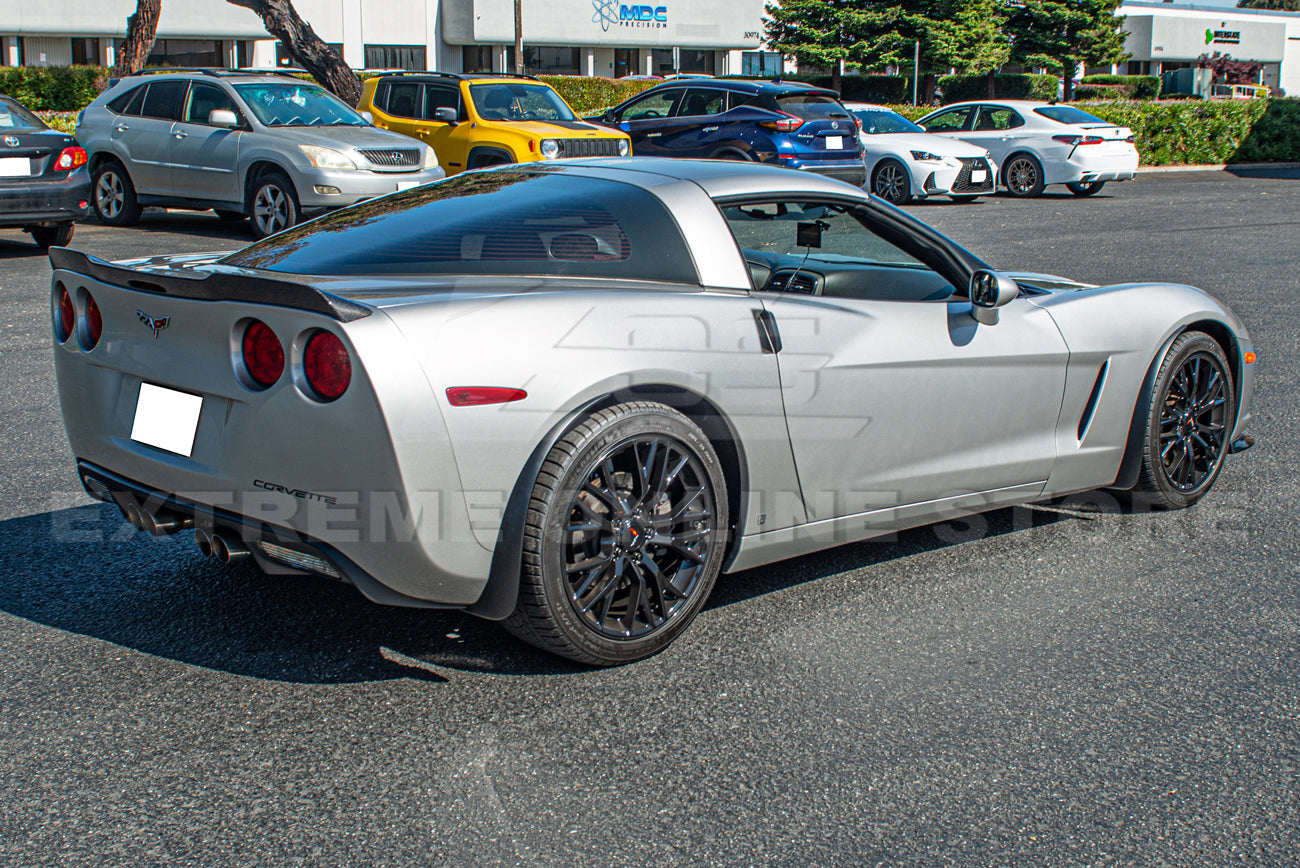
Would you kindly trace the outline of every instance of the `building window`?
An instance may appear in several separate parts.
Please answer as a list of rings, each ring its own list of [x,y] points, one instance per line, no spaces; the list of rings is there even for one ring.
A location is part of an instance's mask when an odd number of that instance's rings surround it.
[[[157,39],[146,63],[147,66],[193,67],[225,67],[227,63],[220,40],[199,40]]]
[[[427,47],[423,45],[364,45],[364,66],[368,69],[388,69],[421,70],[427,69],[426,51]]]
[[[462,71],[466,73],[480,73],[493,71],[493,58],[494,50],[491,46],[468,45],[463,46]]]
[[[615,49],[615,55],[613,77],[620,78],[631,75],[637,75],[642,72],[638,67],[639,49]]]
[[[1151,61],[1128,61],[1128,75],[1149,75],[1151,72]]]
[[[75,38],[71,40],[72,46],[72,65],[102,66],[103,61],[100,51],[100,40],[96,38]]]
[[[767,78],[779,75],[783,71],[781,54],[777,52],[753,51],[744,51],[742,55],[742,75]]]
[[[715,53],[710,50],[684,49],[653,49],[652,54],[652,72],[661,76],[679,72],[686,73],[696,73],[712,75],[715,73]]]
[[[277,41],[276,44],[276,66],[280,68],[287,67],[297,67],[297,63],[282,43]],[[341,59],[344,55],[343,43],[326,43],[328,47],[334,50]],[[247,65],[247,62],[239,64],[242,66]]]
[[[524,73],[536,75],[581,75],[580,52],[577,48],[546,46],[526,46],[524,48]],[[515,59],[513,45],[506,49],[507,61],[506,72],[515,72]]]

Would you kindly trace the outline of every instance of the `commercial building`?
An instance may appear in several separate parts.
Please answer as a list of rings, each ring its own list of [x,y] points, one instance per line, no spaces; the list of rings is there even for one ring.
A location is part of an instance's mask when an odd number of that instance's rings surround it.
[[[765,0],[721,0],[707,4],[678,0],[522,0],[525,63],[529,72],[613,77],[678,72],[774,75],[781,60],[775,53],[760,51]],[[341,49],[346,62],[354,68],[438,69],[448,71],[513,71],[514,0],[294,0],[294,7],[323,40]],[[135,0],[0,0],[0,64],[40,66],[82,63],[112,65]],[[248,66],[269,67],[289,62],[284,52],[267,34],[259,17],[250,11],[218,0],[163,0],[153,61],[177,65]]]

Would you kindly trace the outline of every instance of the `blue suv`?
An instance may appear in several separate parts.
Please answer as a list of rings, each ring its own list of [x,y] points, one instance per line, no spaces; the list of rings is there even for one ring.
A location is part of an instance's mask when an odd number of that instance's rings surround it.
[[[845,181],[859,187],[865,183],[866,172],[857,123],[833,91],[795,82],[709,79],[673,81],[646,91],[593,119],[629,133],[633,155],[747,160],[815,172]]]

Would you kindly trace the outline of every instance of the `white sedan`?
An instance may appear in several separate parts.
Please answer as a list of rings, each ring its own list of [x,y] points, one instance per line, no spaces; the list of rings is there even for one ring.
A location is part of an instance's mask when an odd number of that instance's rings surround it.
[[[918,123],[929,132],[987,149],[1000,169],[1002,183],[1013,196],[1031,197],[1040,195],[1047,184],[1065,184],[1075,196],[1091,196],[1100,191],[1106,182],[1133,179],[1139,160],[1132,131],[1095,117],[1073,106],[1044,102],[1010,100],[993,102],[967,102],[947,106],[922,118]]]
[[[995,191],[996,169],[986,149],[930,134],[898,113],[883,106],[864,103],[844,103],[861,125],[860,137],[865,155],[869,191],[896,205],[932,195],[948,195],[955,200],[968,201]]]

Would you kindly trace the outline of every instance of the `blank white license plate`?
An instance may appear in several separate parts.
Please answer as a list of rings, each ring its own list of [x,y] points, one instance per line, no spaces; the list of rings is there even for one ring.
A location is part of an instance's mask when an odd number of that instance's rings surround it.
[[[825,147],[828,149],[844,149],[844,136],[827,136],[825,139]]]
[[[131,434],[131,440],[187,457],[191,456],[203,399],[199,396],[181,392],[142,382],[140,389]]]
[[[29,177],[31,174],[31,160],[27,157],[10,157],[8,158],[0,158],[0,177]]]
[[[418,181],[398,181],[396,184],[396,190],[400,192],[401,191],[413,188],[420,185]]]
[[[973,169],[971,173],[970,179],[972,183],[981,183],[987,180],[987,170],[983,169]]]

